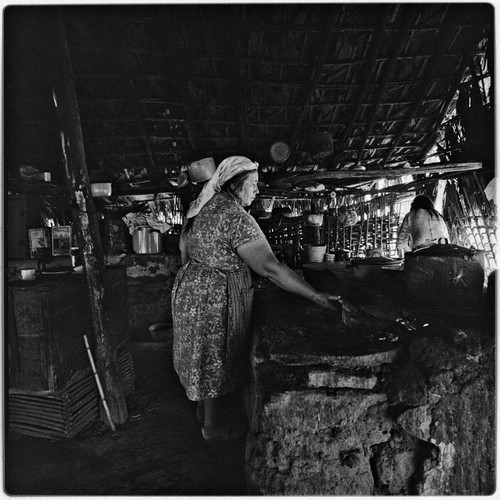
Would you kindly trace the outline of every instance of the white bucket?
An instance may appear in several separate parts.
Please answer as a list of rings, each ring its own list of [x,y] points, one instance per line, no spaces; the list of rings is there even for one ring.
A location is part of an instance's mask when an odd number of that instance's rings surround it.
[[[323,262],[326,250],[326,245],[313,245],[309,244],[305,246],[306,262]]]
[[[324,260],[326,262],[330,262],[330,263],[335,261],[335,254],[333,253],[325,253]]]

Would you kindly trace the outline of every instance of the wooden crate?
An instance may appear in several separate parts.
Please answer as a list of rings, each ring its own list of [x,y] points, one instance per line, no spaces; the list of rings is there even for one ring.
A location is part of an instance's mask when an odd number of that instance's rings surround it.
[[[9,389],[8,404],[8,429],[19,433],[32,436],[53,439],[73,438],[90,423],[99,417],[99,395],[97,385],[92,371],[89,367],[75,373],[64,389],[54,394],[33,393],[15,389]],[[134,391],[134,373],[132,355],[126,348],[122,347],[118,353],[119,369],[126,396]]]
[[[99,417],[99,396],[97,387],[91,368],[77,371],[64,389],[55,394],[33,394],[13,389],[9,389],[8,406],[8,423],[9,429],[24,434],[39,437],[55,439],[72,438],[91,422]]]

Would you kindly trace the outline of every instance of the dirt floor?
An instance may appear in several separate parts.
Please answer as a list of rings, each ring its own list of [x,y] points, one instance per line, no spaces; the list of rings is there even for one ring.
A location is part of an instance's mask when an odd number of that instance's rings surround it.
[[[94,422],[74,439],[55,441],[6,432],[4,447],[4,489],[7,494],[20,495],[246,495],[246,487],[244,470],[245,436],[235,440],[208,443],[203,440],[195,412],[195,404],[188,401],[173,369],[171,351],[167,343],[142,342],[130,344],[129,348],[133,355],[135,376],[135,391],[129,398],[129,420],[114,432],[99,422]]]

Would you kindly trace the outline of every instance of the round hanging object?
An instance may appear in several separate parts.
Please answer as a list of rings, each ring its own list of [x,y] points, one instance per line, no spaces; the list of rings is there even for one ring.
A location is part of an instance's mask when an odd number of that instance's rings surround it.
[[[349,211],[347,214],[345,222],[346,225],[351,226],[355,225],[357,223],[358,217],[355,211]]]
[[[212,176],[215,173],[216,167],[213,157],[208,157],[195,161],[188,165],[188,170],[189,176],[192,182],[195,183],[208,181]]]
[[[333,153],[333,140],[332,136],[330,132],[318,132],[311,137],[309,147],[311,156],[314,160],[325,158]]]
[[[273,144],[270,149],[270,155],[273,160],[278,163],[282,163],[288,159],[290,155],[290,150],[289,145],[282,141],[278,141]]]
[[[186,171],[184,171],[180,173],[177,180],[177,184],[179,188],[183,188],[184,187],[188,184],[189,180],[188,175]]]

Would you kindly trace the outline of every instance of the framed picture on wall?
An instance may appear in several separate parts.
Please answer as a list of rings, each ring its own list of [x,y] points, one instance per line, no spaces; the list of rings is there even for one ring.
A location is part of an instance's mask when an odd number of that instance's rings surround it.
[[[46,227],[41,228],[28,229],[29,238],[30,258],[41,258],[50,254],[51,247],[50,243],[49,234],[50,230]]]
[[[51,228],[52,252],[52,256],[71,255],[71,249],[72,235],[71,226],[56,226]]]

